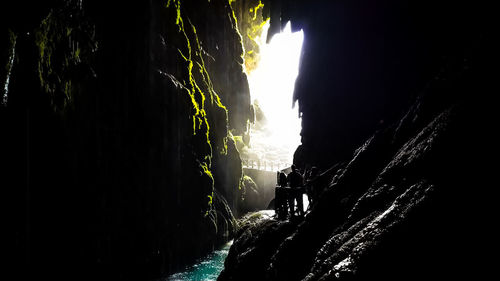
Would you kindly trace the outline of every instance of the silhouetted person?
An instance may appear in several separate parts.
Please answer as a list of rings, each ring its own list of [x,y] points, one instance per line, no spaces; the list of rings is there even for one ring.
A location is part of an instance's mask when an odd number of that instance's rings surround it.
[[[292,164],[292,172],[288,176],[288,182],[290,186],[289,204],[291,217],[295,215],[294,204],[295,206],[295,199],[297,202],[297,207],[299,215],[304,215],[303,204],[303,192],[302,188],[303,184],[303,178],[301,174],[297,170],[296,166]]]
[[[286,187],[287,185],[287,177],[285,173],[283,172],[279,172],[279,185],[282,187]]]
[[[307,177],[306,183],[306,187],[305,191],[308,196],[309,206],[309,210],[312,206],[312,205],[316,203],[317,198],[317,194],[318,192],[316,187],[315,186],[315,182],[318,176],[318,171],[317,167],[312,167]]]
[[[277,179],[277,185],[275,189],[275,212],[279,220],[280,219],[285,219],[286,217],[288,208],[287,203],[287,192],[286,188],[287,184],[287,177],[285,173],[283,172],[278,172]]]

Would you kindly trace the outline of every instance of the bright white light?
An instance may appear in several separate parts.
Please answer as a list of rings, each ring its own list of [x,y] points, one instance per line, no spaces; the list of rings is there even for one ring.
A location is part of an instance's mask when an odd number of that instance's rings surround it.
[[[292,97],[296,78],[298,74],[299,61],[303,39],[303,31],[292,33],[289,22],[281,33],[274,35],[270,43],[266,44],[264,39],[267,35],[268,24],[267,22],[260,40],[265,42],[260,43],[260,61],[256,69],[251,72],[248,76],[252,101],[257,100],[267,119],[267,124],[261,128],[252,127],[251,140],[251,151],[262,161],[288,163],[292,163],[294,151],[300,143],[300,134],[301,126],[297,108],[292,109]]]

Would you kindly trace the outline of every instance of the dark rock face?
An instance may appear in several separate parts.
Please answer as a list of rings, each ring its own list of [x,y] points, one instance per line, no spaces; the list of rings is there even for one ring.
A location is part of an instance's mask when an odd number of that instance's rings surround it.
[[[268,16],[266,13],[268,5],[264,5],[261,0],[246,0],[244,1],[235,1],[231,4],[234,8],[236,16],[238,19],[238,27],[242,36],[242,40],[245,51],[244,57],[245,61],[245,66],[248,73],[255,69],[258,66],[260,58],[260,48],[257,42],[255,41],[257,37],[261,35],[263,31],[263,27]]]
[[[234,139],[228,137],[227,144],[227,155],[223,155],[222,157],[215,157],[214,162],[214,166],[219,168],[214,170],[213,174],[217,189],[219,190],[221,194],[227,201],[230,208],[235,216],[239,217],[239,211],[242,204],[241,195],[241,187],[240,187],[243,175],[242,170],[242,164],[239,152],[238,151]]]
[[[187,1],[181,5],[188,11],[190,20],[197,30],[199,39],[205,59],[205,65],[209,73],[214,74],[210,76],[214,90],[224,102],[228,112],[229,127],[232,131],[234,135],[240,135],[247,131],[247,123],[252,116],[252,112],[250,104],[250,93],[246,74],[243,71],[244,59],[243,61],[244,52],[241,35],[237,28],[237,19],[229,1],[220,1]]]
[[[6,226],[15,248],[8,254],[13,262],[12,270],[26,273],[28,278],[103,280],[148,280],[176,270],[230,238],[236,229],[231,208],[238,205],[238,188],[242,175],[240,158],[229,130],[245,131],[250,114],[250,97],[242,60],[243,49],[232,8],[226,0],[196,1],[138,1],[131,3],[68,0],[64,1],[29,1],[5,8],[2,1],[1,62],[2,97],[9,97],[0,106],[0,119],[2,156],[1,185],[6,191],[4,205],[12,215]],[[7,92],[4,85],[8,79],[9,84]]]
[[[266,221],[249,228],[247,234],[238,234],[219,280],[409,280],[471,278],[485,278],[492,271],[486,256],[492,239],[487,226],[492,219],[492,191],[485,182],[483,161],[490,156],[489,147],[481,145],[490,139],[492,111],[489,107],[491,89],[497,89],[492,74],[494,70],[491,25],[486,7],[481,5],[463,5],[446,1],[433,5],[424,2],[400,1],[319,1],[317,6],[298,1],[265,1],[271,4],[271,16],[278,26],[290,18],[295,28],[303,28],[305,36],[301,66],[295,92],[303,117],[302,145],[296,152],[295,162],[300,166],[315,165],[322,167],[323,192],[315,206],[297,227],[281,231],[277,226],[288,222]]]
[[[476,202],[478,194],[474,195],[468,191],[473,184],[476,171],[463,165],[463,159],[468,163],[477,160],[472,151],[463,150],[474,141],[468,133],[476,122],[469,123],[469,112],[464,106],[456,105],[444,110],[424,125],[420,126],[416,133],[410,137],[403,136],[403,126],[394,126],[376,134],[357,150],[352,160],[333,176],[325,174],[331,181],[323,193],[318,203],[297,227],[288,222],[267,221],[248,229],[246,234],[238,234],[226,263],[226,268],[218,280],[371,280],[375,278],[387,280],[420,280],[429,276],[444,278],[463,276],[486,276],[485,272],[476,270],[483,261],[473,260],[478,256],[483,256],[486,243],[481,246],[468,244],[464,241],[479,241],[484,234],[479,232],[481,226],[471,218],[489,215],[482,204]],[[411,112],[405,118],[418,119],[419,113]],[[287,231],[280,229],[281,225],[288,225]],[[479,193],[491,193],[483,188]]]
[[[268,215],[268,211],[250,213],[239,220],[240,227],[236,235],[238,238],[231,247],[225,262],[225,268],[217,280],[261,280],[262,276],[265,276],[265,270],[267,267],[267,263],[272,254],[278,248],[280,244],[295,228],[297,224],[286,221],[277,221]]]
[[[353,1],[320,1],[315,5],[309,5],[303,1],[270,1],[272,5],[281,7],[281,25],[289,19],[299,27],[304,29],[304,43],[299,76],[297,80],[294,94],[302,114],[302,148],[297,156],[297,164],[307,163],[327,168],[337,162],[347,160],[355,149],[376,130],[396,122],[427,83],[442,72],[444,65],[470,60],[471,53],[477,53],[484,34],[489,26],[483,5],[456,4],[451,1],[439,1],[441,3],[385,0],[381,1],[357,0]]]

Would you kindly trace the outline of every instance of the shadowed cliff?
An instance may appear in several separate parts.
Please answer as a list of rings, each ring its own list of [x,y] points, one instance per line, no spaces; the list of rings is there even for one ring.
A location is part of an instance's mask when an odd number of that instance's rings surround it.
[[[300,1],[266,1],[265,5],[270,5],[271,29],[276,31],[290,19],[295,29],[303,29],[305,36],[299,76],[296,82],[295,96],[302,114],[302,145],[296,150],[294,162],[301,167],[319,166],[322,173],[320,186],[323,191],[317,203],[302,221],[279,221],[268,219],[253,223],[235,238],[219,280],[409,280],[463,278],[484,278],[492,273],[491,261],[486,256],[493,241],[490,224],[493,217],[493,191],[488,183],[486,159],[491,156],[492,108],[490,92],[498,88],[494,81],[495,66],[491,14],[483,3],[468,3],[417,1],[360,1],[319,1],[313,5]]]
[[[99,280],[148,280],[178,270],[231,238],[236,228],[233,212],[238,214],[241,201],[239,187],[242,177],[241,161],[231,133],[244,132],[251,116],[248,83],[243,68],[243,45],[229,1],[138,1],[134,3],[62,0],[17,2],[13,5],[1,4],[1,91],[0,120],[2,156],[0,182],[6,193],[2,200],[8,219],[5,227],[13,248],[7,254],[19,279],[32,278]]]

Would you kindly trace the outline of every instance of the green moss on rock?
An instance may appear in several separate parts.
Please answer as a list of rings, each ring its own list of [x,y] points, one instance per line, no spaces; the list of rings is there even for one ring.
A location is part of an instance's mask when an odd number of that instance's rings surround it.
[[[89,62],[92,55],[97,48],[97,43],[94,38],[94,26],[85,19],[81,10],[71,6],[64,6],[66,7],[52,10],[42,21],[40,25],[35,31],[35,41],[38,51],[38,68],[37,70],[41,89],[50,96],[51,104],[55,112],[62,112],[72,103],[77,85],[75,81],[81,79],[80,66]]]

